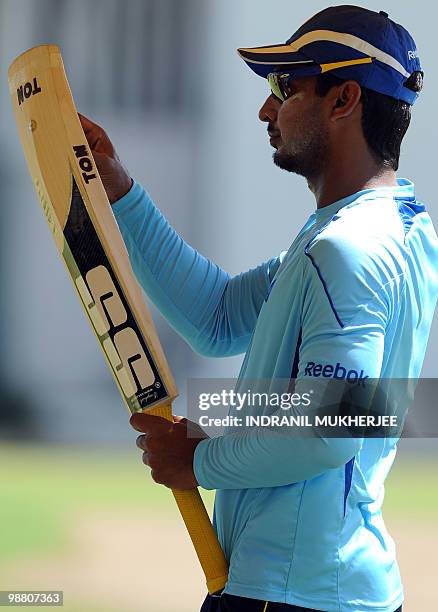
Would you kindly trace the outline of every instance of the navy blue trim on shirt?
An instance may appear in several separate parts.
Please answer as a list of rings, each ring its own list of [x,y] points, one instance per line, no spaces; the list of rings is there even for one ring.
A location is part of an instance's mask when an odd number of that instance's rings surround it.
[[[398,209],[399,214],[404,227],[405,236],[409,231],[413,223],[414,217],[418,214],[425,212],[425,206],[415,200],[411,201],[404,198],[396,198]]]
[[[291,370],[290,379],[288,390],[289,393],[293,393],[295,389],[296,380],[298,376],[299,368],[299,354],[302,341],[302,329],[300,329],[299,335],[297,341],[293,362]]]
[[[334,314],[337,321],[341,328],[345,327],[340,318],[336,310],[323,277],[316,263],[308,251],[308,244],[305,249],[305,254],[310,260],[317,272],[318,276],[320,279],[332,310]]]
[[[346,504],[347,500],[351,487],[353,470],[355,461],[355,456],[345,465],[345,477],[344,500],[344,517],[346,513]]]
[[[296,349],[290,377],[293,379],[296,379],[298,375],[299,367],[299,353],[302,341],[302,330],[300,329],[299,335],[297,341]]]
[[[269,286],[268,291],[267,293],[264,301],[267,302],[273,287],[277,279],[275,277],[271,282]]]

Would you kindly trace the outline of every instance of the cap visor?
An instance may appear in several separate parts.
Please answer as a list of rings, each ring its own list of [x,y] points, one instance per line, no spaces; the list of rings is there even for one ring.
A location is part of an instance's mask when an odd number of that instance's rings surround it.
[[[275,45],[251,48],[239,48],[237,51],[239,55],[252,70],[258,75],[265,78],[270,73],[280,69],[284,66],[294,67],[298,69],[317,65],[315,61],[296,51],[292,51],[289,45],[279,44],[281,45]]]

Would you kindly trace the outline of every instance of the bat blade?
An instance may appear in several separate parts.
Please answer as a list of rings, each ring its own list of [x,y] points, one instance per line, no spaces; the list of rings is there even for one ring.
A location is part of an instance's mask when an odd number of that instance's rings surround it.
[[[44,45],[31,49],[18,57],[9,68],[9,87],[21,143],[32,179],[47,221],[81,302],[130,413],[143,411],[172,420],[171,404],[178,392],[141,290],[132,272],[127,252],[78,117],[66,76],[59,47],[52,45]],[[227,579],[227,564],[198,490],[173,492],[207,579],[208,591],[212,593],[222,589]]]
[[[177,395],[176,387],[140,289],[132,273],[127,253],[76,112],[65,74],[59,49],[54,46],[41,46],[21,55],[12,65],[9,72],[11,94],[21,141],[30,172],[43,210],[78,294],[130,412],[134,412],[165,402],[171,402]]]

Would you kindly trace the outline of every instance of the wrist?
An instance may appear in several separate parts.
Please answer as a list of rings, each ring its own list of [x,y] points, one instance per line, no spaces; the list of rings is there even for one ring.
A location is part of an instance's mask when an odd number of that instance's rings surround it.
[[[123,186],[111,197],[109,201],[112,207],[115,204],[130,192],[132,188],[134,182],[132,178],[131,177],[127,177],[127,179]]]

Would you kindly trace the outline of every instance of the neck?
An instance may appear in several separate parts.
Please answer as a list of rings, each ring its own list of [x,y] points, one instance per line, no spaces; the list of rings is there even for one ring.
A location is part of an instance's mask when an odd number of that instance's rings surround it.
[[[308,178],[308,184],[316,199],[318,209],[325,207],[343,198],[362,190],[383,187],[391,187],[397,185],[396,174],[393,169],[377,166],[372,160],[368,163],[359,165],[354,163],[343,164],[335,168],[333,163],[316,178]]]

